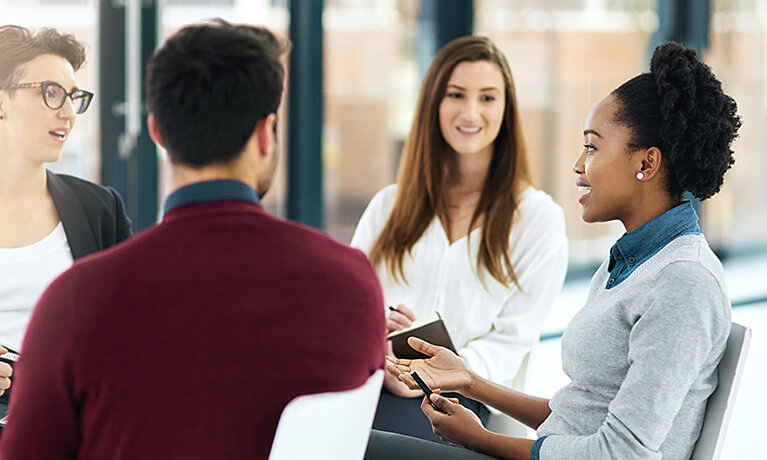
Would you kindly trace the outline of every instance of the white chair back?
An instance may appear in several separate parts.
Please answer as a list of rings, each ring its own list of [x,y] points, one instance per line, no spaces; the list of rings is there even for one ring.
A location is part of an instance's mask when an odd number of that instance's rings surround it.
[[[271,450],[269,460],[293,460],[302,459],[325,460],[363,460],[384,377],[384,370],[378,370],[361,386],[349,390],[298,396],[288,403],[284,409],[280,418]]]
[[[718,386],[708,400],[701,432],[690,460],[718,460],[722,454],[725,437],[731,416],[742,374],[751,338],[751,329],[732,322],[731,330],[724,354],[718,366]]]

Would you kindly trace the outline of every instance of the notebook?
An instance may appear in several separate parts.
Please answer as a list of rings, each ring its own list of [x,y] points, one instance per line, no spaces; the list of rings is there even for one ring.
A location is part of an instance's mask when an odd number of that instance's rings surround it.
[[[407,341],[409,337],[414,336],[432,344],[447,348],[457,354],[456,350],[453,344],[444,322],[437,311],[431,315],[416,321],[408,327],[391,333],[386,338],[392,341],[393,351],[398,358],[413,359],[427,358],[427,356],[411,348]]]

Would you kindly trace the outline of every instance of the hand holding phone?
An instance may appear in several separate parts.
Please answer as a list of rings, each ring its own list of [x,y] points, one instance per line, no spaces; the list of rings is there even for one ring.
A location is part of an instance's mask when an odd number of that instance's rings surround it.
[[[417,373],[415,370],[410,372],[410,376],[412,377],[422,390],[425,394],[431,406],[437,411],[441,413],[447,413],[440,408],[432,401],[431,402],[430,396],[433,392]]]
[[[3,354],[0,354],[0,363],[4,363],[1,376],[0,374],[0,379],[12,382],[11,372],[12,374],[12,366],[15,364],[19,357],[18,353],[4,346],[0,345],[0,350]],[[9,389],[0,390],[0,399],[6,405],[9,397]],[[0,416],[5,415],[0,412]]]
[[[19,358],[19,354],[15,351],[4,345],[0,345],[5,351],[5,353],[0,354],[0,361],[5,362],[9,364],[14,364]]]

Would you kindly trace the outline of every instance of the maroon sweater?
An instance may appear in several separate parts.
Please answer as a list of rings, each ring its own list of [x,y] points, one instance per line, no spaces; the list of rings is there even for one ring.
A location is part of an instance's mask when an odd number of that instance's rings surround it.
[[[8,424],[0,442],[1,459],[267,459],[281,410],[296,395],[353,388],[384,365],[384,311],[381,290],[373,270],[364,255],[313,230],[269,216],[259,205],[232,200],[181,207],[169,213],[162,223],[105,252],[83,259],[51,285],[36,308],[18,363]]]

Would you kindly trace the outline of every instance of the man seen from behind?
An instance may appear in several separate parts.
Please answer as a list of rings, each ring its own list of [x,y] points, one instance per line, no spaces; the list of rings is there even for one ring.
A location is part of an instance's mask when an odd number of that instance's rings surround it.
[[[318,232],[268,215],[258,202],[269,187],[277,163],[276,114],[283,90],[284,72],[280,58],[288,46],[264,28],[218,22],[189,26],[172,36],[149,61],[147,78],[148,128],[153,140],[167,150],[170,161],[170,190],[162,222],[122,244],[77,263],[48,288],[34,312],[17,368],[8,421],[0,446],[0,457],[10,459],[213,459],[267,458],[282,408],[297,395],[355,388],[383,365],[385,332],[382,294],[375,274],[363,253],[343,246]]]

